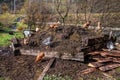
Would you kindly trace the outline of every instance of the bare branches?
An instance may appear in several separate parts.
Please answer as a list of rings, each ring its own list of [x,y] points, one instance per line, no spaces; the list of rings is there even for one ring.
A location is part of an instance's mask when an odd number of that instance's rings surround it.
[[[64,3],[63,4],[61,0],[57,2],[56,8],[57,12],[62,20],[62,23],[65,24],[65,20],[68,15],[70,9],[70,5],[67,1]]]

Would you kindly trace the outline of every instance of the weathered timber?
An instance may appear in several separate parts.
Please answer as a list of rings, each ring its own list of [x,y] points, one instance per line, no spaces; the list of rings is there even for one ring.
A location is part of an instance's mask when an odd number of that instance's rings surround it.
[[[113,58],[109,57],[107,58],[93,58],[93,59],[98,61],[96,62],[106,63],[104,62],[109,62],[113,61]]]
[[[98,68],[102,71],[107,71],[115,68],[120,67],[120,64],[111,64],[104,66]]]
[[[103,51],[101,51],[100,54],[101,56],[106,57],[108,57],[106,56],[110,53]]]
[[[21,49],[20,51],[22,55],[30,55],[37,56],[40,52],[44,52],[45,55],[44,58],[54,58],[52,57],[58,58],[70,60],[83,61],[84,61],[84,53],[83,52],[77,53],[74,55],[73,55],[66,53],[61,54],[58,52],[54,51],[48,52],[50,51],[46,51],[34,50],[33,49],[27,50]]]
[[[91,52],[87,54],[94,56],[95,55],[97,55],[101,53],[98,51],[94,51],[96,52]]]
[[[120,53],[120,50],[113,50],[109,51],[108,49],[101,49],[104,51],[114,53]]]
[[[120,58],[113,58],[113,62],[120,63]]]
[[[107,56],[114,57],[120,57],[120,53],[118,53],[107,51],[100,51],[100,55],[104,57],[109,57]]]
[[[106,57],[109,53],[110,52],[102,51],[96,51],[94,52],[88,53],[88,54],[93,56],[96,55],[100,55],[104,57]]]
[[[110,54],[106,54],[106,56],[115,57],[120,57],[120,53],[108,53]]]
[[[88,66],[91,67],[95,68],[105,65],[103,63],[97,62],[91,62],[93,63],[89,63]]]
[[[55,59],[54,57],[52,60],[51,58],[49,62],[43,71],[40,75],[37,80],[43,80],[44,77],[46,73],[49,69],[53,63]]]
[[[81,73],[79,74],[87,74],[95,71],[97,69],[95,68],[88,68],[79,72]]]

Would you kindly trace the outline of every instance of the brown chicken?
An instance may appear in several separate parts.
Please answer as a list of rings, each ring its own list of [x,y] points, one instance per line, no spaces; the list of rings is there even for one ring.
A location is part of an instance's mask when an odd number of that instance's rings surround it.
[[[84,25],[83,23],[83,28],[88,28],[90,26],[91,22],[92,21],[87,21]]]
[[[55,24],[50,25],[50,28],[54,28],[53,29],[57,28],[60,24],[59,20],[58,22],[54,23]]]
[[[38,54],[35,60],[35,62],[40,62],[38,61],[42,60],[45,55],[44,52],[42,52]]]

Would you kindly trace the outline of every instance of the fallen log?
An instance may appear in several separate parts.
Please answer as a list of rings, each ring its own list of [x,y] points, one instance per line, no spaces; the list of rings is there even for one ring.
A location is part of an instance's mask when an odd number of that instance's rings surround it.
[[[93,63],[89,63],[88,66],[90,67],[97,68],[104,65],[103,63],[95,62],[91,62]]]
[[[88,68],[79,72],[81,73],[79,74],[87,74],[95,71],[97,69],[95,68]]]
[[[54,57],[52,60],[51,58],[49,62],[43,71],[40,75],[37,80],[43,80],[44,77],[46,73],[49,69],[53,63],[55,59]]]
[[[115,68],[120,67],[120,64],[111,64],[104,66],[98,68],[102,71],[107,71]]]

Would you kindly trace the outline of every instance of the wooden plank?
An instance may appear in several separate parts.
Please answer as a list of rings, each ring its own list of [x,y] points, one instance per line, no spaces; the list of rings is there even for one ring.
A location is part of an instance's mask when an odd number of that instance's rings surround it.
[[[91,62],[93,63],[89,63],[88,66],[91,67],[95,68],[105,65],[103,63],[97,62]]]
[[[113,50],[109,51],[108,49],[101,49],[104,51],[114,53],[120,53],[120,50]]]
[[[114,77],[104,72],[100,72],[110,80],[116,80]]]
[[[113,58],[113,62],[120,63],[120,58]]]
[[[96,52],[91,52],[87,54],[94,56],[95,55],[97,55],[101,53],[98,51],[94,51]]]
[[[81,73],[79,74],[87,74],[95,71],[97,69],[95,68],[88,68],[79,72]]]
[[[108,56],[113,57],[120,57],[120,53],[116,53],[108,51],[101,51],[100,54],[101,56],[106,57]]]
[[[49,62],[43,71],[40,75],[37,80],[43,80],[44,77],[46,73],[49,69],[53,63],[55,59],[54,57],[52,60],[51,58]]]
[[[111,64],[104,66],[98,68],[102,71],[107,71],[115,68],[120,67],[120,64]]]
[[[107,58],[95,58],[93,59],[98,61],[96,62],[106,63],[104,62],[109,62],[113,61],[113,58],[109,57]]]
[[[101,51],[100,54],[101,56],[106,57],[108,57],[106,56],[110,53],[103,51]]]
[[[61,55],[60,56],[59,52],[55,51],[49,51],[51,52],[47,51],[33,50],[34,49],[27,50],[21,49],[20,51],[22,55],[29,55],[36,56],[41,52],[42,52],[46,55],[44,56],[45,60],[47,58],[54,58],[52,57],[59,58],[69,60],[83,61],[84,61],[84,53],[83,52],[77,53],[73,56],[69,53],[64,53]]]
[[[116,57],[120,57],[120,53],[111,53],[106,56],[109,56]]]
[[[110,57],[106,57],[108,58],[92,58],[98,62],[104,63],[107,62],[113,62],[120,63],[120,58]]]

